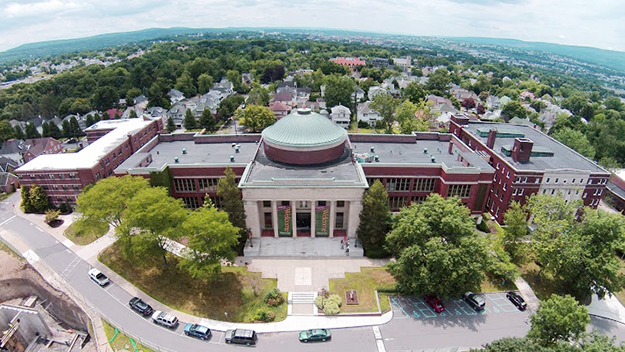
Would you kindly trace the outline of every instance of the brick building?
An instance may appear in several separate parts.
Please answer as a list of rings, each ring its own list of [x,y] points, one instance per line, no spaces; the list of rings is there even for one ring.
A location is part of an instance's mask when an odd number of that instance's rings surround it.
[[[499,123],[474,122],[462,117],[453,116],[450,125],[450,132],[466,145],[484,158],[495,170],[491,188],[487,198],[486,208],[499,222],[503,223],[503,215],[513,200],[524,204],[527,197],[533,194],[559,194],[568,201],[582,199],[584,205],[596,208],[605,192],[610,173],[568,147],[530,126]]]
[[[74,205],[77,197],[85,186],[98,180],[113,174],[113,170],[155,136],[160,129],[159,120],[149,121],[138,119],[130,119],[126,120],[103,120],[86,129],[87,137],[92,142],[88,146],[76,153],[45,154],[31,160],[15,170],[21,185],[30,187],[35,184],[40,185],[45,191],[53,205],[58,206],[67,201],[70,205]]]

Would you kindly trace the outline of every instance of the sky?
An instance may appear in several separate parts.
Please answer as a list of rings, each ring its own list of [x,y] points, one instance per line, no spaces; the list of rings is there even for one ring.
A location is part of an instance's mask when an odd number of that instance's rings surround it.
[[[191,27],[196,28],[257,27],[319,28],[352,30],[425,36],[479,37],[504,38],[601,48],[625,52],[625,4],[620,0],[123,0],[0,0],[0,52],[23,44],[50,40],[78,38],[107,33],[124,32],[150,28]]]

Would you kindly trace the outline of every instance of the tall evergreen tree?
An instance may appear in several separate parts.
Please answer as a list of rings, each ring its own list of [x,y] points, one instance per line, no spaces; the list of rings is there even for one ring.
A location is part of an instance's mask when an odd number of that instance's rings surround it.
[[[29,139],[32,138],[41,138],[41,136],[40,134],[33,123],[27,123],[25,126],[25,137]]]
[[[385,240],[386,235],[390,229],[391,215],[387,193],[382,183],[377,179],[370,188],[364,193],[362,202],[363,206],[360,216],[360,222],[356,233],[365,251],[365,255],[372,257],[378,257],[386,255],[384,248]]]
[[[48,131],[49,129],[48,136],[53,138],[58,139],[62,137],[62,133],[58,126],[53,122],[50,122],[48,125]]]
[[[25,135],[20,125],[18,124],[14,126],[14,131],[15,129],[14,135],[16,139],[24,139],[25,137]]]
[[[72,137],[77,137],[83,135],[83,132],[76,118],[77,117],[72,116],[70,119],[69,124],[70,122],[70,127],[72,135]]]
[[[51,206],[49,199],[47,195],[43,189],[38,185],[34,185],[29,191],[30,204],[33,212],[42,212],[50,208]]]
[[[220,198],[221,196],[221,209],[228,213],[228,217],[230,221],[235,227],[239,228],[239,245],[238,250],[239,254],[242,254],[243,248],[247,239],[248,233],[246,226],[246,217],[241,197],[240,189],[237,187],[235,174],[230,167],[227,167],[225,171],[225,177],[219,179],[217,187],[217,193]]]
[[[183,121],[183,126],[187,129],[193,129],[197,127],[197,121],[190,109],[187,109],[185,113],[185,117]]]
[[[26,186],[22,186],[21,189],[22,208],[25,213],[29,213],[33,212],[33,207],[31,202],[30,193],[30,188]]]
[[[176,130],[176,126],[173,120],[173,118],[168,118],[167,123],[167,128],[166,126],[167,131],[171,133],[172,132]]]
[[[209,109],[204,109],[199,119],[199,126],[209,132],[214,132],[216,124],[216,120],[214,116]]]
[[[45,120],[42,124],[42,137],[50,137],[49,123],[46,121]],[[50,122],[53,124],[54,124],[54,122]]]
[[[64,120],[62,124],[62,136],[65,138],[70,138],[72,135],[72,131],[70,123],[68,120]]]

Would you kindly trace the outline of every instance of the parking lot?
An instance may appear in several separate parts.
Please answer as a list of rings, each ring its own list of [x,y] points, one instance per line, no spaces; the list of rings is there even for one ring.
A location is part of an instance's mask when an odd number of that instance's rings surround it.
[[[430,307],[422,298],[398,296],[399,297],[391,297],[391,301],[396,312],[396,318],[431,319],[442,317],[450,317],[473,316],[485,314],[519,313],[518,309],[507,299],[505,292],[497,292],[482,294],[486,302],[485,310],[481,312],[477,312],[466,303],[463,299],[459,298],[443,301],[446,310],[437,314]]]

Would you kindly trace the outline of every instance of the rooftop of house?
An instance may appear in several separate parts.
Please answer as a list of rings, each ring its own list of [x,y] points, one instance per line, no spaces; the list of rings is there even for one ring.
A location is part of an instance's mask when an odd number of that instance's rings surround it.
[[[97,129],[104,129],[106,125],[114,129],[98,139],[80,151],[76,153],[46,154],[39,156],[20,167],[17,171],[22,172],[48,170],[66,170],[87,169],[92,167],[113,150],[119,147],[122,143],[128,139],[128,134],[133,135],[153,122],[140,119],[130,119],[126,120],[107,120],[101,121],[89,128]]]
[[[609,173],[594,162],[586,158],[563,144],[530,126],[501,123],[479,122],[471,122],[463,127],[467,131],[479,140],[485,145],[488,137],[488,133],[491,128],[497,129],[497,135],[493,149],[496,154],[511,165],[517,170],[541,171],[545,170],[564,169],[582,170],[594,173]],[[521,163],[515,162],[509,154],[509,152],[514,144],[515,138],[527,138],[534,142],[529,162],[525,163]]]

